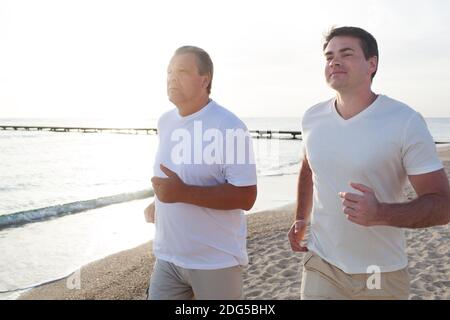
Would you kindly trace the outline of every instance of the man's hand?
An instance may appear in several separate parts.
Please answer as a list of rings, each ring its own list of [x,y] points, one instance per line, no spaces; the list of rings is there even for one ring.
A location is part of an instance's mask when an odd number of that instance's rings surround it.
[[[177,174],[166,167],[160,163],[160,169],[166,174],[168,178],[164,178],[154,177],[151,179],[153,187],[154,192],[158,199],[162,202],[169,203],[182,202],[187,193],[187,185],[181,180]]]
[[[289,239],[292,250],[298,252],[307,252],[308,250],[307,246],[302,246],[301,243],[304,239],[305,234],[307,225],[307,222],[304,220],[296,220],[291,227],[288,233],[288,239]]]
[[[155,223],[155,202],[153,201],[144,211],[144,213],[145,219],[147,223]]]
[[[354,183],[350,183],[351,187],[363,193],[362,195],[348,192],[340,192],[339,195],[341,197],[343,205],[343,211],[347,216],[348,220],[363,226],[368,226],[381,225],[382,223],[380,216],[380,204],[377,199],[373,190],[366,185]]]

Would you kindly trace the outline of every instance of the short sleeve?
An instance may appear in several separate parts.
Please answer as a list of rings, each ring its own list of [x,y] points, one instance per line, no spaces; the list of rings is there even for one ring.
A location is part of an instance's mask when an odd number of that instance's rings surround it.
[[[443,168],[443,166],[437,154],[436,147],[433,139],[422,116],[417,112],[411,116],[411,117],[407,123],[404,131],[402,149],[402,153],[403,165],[408,175],[418,175],[436,171]]]
[[[302,120],[300,123],[301,138],[302,140],[300,153],[299,157],[300,161],[306,157],[307,157],[307,153],[305,141],[305,135],[304,126],[303,122],[305,118],[305,116],[303,116]]]
[[[251,186],[257,184],[257,179],[256,166],[252,139],[251,135],[244,124],[236,126],[232,129],[230,128],[225,130],[224,153],[224,160],[222,170],[227,182],[235,186]]]

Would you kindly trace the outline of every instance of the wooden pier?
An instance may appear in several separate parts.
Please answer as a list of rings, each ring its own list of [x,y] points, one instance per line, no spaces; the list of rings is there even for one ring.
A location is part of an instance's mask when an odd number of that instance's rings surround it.
[[[8,125],[0,125],[0,130],[27,131],[38,131],[61,132],[103,133],[137,134],[157,134],[157,128],[122,128],[100,127],[65,127],[43,126],[30,126]],[[279,139],[302,140],[302,135],[301,131],[294,131],[284,130],[280,131],[274,130],[249,130],[253,138],[262,139]],[[436,144],[450,144],[450,142],[440,141],[435,141]]]
[[[250,134],[251,133],[254,138],[260,138],[273,139],[271,138],[280,139],[297,139],[302,140],[301,131],[288,131],[282,130],[284,131],[268,130],[249,130]]]
[[[62,132],[71,132],[94,133],[103,133],[101,132],[110,133],[138,134],[157,134],[157,128],[117,128],[103,127],[99,128],[95,127],[64,127],[42,126],[28,126],[6,125],[0,125],[0,130],[30,131],[39,131]]]
[[[71,132],[94,133],[111,133],[134,134],[157,134],[157,128],[108,128],[104,127],[100,128],[92,127],[65,127],[43,126],[29,126],[7,125],[0,125],[0,130],[29,131],[39,131],[62,132]],[[301,140],[301,131],[290,131],[282,130],[284,131],[268,130],[248,130],[254,138],[273,139],[297,139]]]

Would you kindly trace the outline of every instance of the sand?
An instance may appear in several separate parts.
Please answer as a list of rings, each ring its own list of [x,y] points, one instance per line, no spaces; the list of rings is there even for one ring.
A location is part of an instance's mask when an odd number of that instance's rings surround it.
[[[250,262],[244,271],[244,299],[299,299],[302,267],[301,262],[304,253],[295,253],[291,251],[287,238],[287,232],[294,216],[294,203],[280,207],[248,215],[248,249]],[[149,277],[154,261],[151,251],[151,243],[147,243],[136,248],[115,254],[85,266],[71,277],[38,287],[22,295],[20,299],[144,299]],[[408,269],[411,276],[411,292],[410,299],[450,299],[450,225],[428,228],[406,230],[407,244],[407,251],[409,262]],[[450,146],[438,146],[439,154],[444,163],[447,175],[450,179]],[[414,197],[414,191],[408,186],[405,190],[409,197]],[[78,278],[81,289],[67,289],[76,286]]]

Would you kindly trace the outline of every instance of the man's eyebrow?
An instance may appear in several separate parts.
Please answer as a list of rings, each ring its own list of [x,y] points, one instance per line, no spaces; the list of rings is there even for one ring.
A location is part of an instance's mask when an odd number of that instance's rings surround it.
[[[187,70],[186,68],[182,67],[168,67],[167,71],[170,72],[168,71],[181,72],[186,72]]]
[[[353,51],[355,50],[349,47],[345,48],[343,48],[338,51],[341,52],[341,53],[347,51]],[[323,55],[328,56],[333,54],[333,52],[332,51],[328,51]]]
[[[355,50],[349,47],[341,49],[340,48],[339,52],[350,51],[348,50],[353,51]]]

